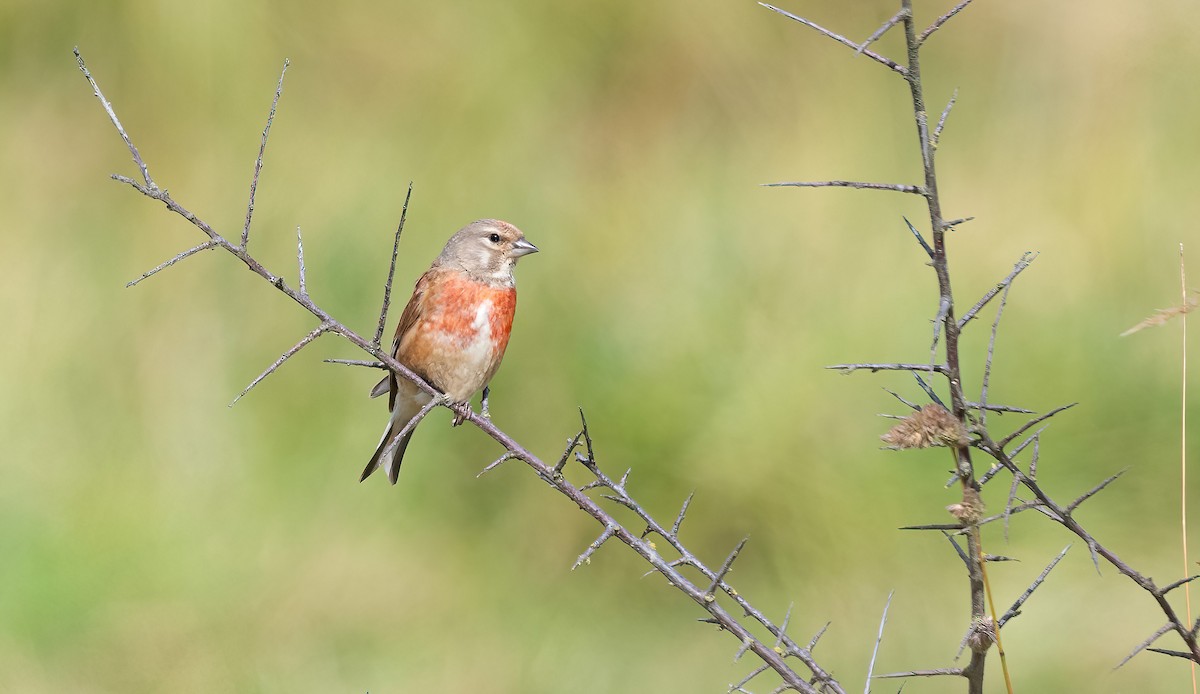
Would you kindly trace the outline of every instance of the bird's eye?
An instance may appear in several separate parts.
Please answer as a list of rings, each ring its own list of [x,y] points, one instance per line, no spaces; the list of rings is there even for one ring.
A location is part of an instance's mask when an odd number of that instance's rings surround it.
[[[501,239],[500,240],[500,235],[496,233],[491,233],[488,238],[490,242],[495,243],[499,243]]]

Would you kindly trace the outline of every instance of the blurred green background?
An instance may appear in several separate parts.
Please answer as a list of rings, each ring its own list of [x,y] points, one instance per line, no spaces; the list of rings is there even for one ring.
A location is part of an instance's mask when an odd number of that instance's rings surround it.
[[[779,617],[793,600],[792,631],[801,642],[832,619],[816,655],[851,691],[861,688],[882,604],[896,590],[877,671],[949,666],[968,621],[965,572],[941,536],[897,532],[897,525],[949,521],[946,452],[880,453],[881,413],[903,410],[880,386],[921,398],[904,375],[842,376],[821,368],[840,361],[925,359],[936,302],[934,277],[900,219],[925,220],[919,198],[882,192],[761,188],[760,182],[833,178],[917,182],[918,160],[905,85],[881,67],[748,0],[700,3],[677,0],[341,3],[246,1],[61,3],[8,0],[0,5],[0,294],[4,318],[0,336],[0,690],[15,692],[720,692],[755,666],[732,662],[736,642],[695,621],[702,613],[618,545],[605,546],[585,570],[567,571],[598,527],[515,462],[478,481],[474,474],[501,451],[487,437],[436,412],[414,440],[398,486],[356,480],[387,416],[366,394],[377,375],[320,363],[321,357],[358,355],[331,337],[308,349],[230,411],[232,396],[315,323],[229,257],[204,253],[132,290],[123,283],[200,240],[199,232],[106,176],[137,173],[69,52],[78,45],[162,187],[231,238],[240,230],[254,154],[284,56],[292,61],[259,188],[252,249],[275,271],[293,278],[293,229],[304,227],[311,294],[344,323],[370,334],[407,181],[416,184],[396,280],[401,298],[453,230],[476,217],[496,216],[516,222],[544,252],[521,263],[518,324],[491,401],[497,423],[543,457],[555,458],[586,408],[602,464],[613,474],[632,466],[631,491],[665,520],[696,489],[684,541],[715,563],[745,534],[752,535],[732,582],[760,608]],[[931,111],[960,89],[938,156],[947,217],[977,216],[952,236],[953,274],[960,305],[969,305],[1029,249],[1042,254],[1011,293],[993,372],[992,400],[1041,409],[1080,400],[1045,436],[1039,476],[1064,501],[1123,467],[1130,471],[1079,516],[1115,552],[1163,584],[1181,575],[1178,536],[1179,323],[1118,340],[1118,332],[1178,298],[1177,243],[1196,239],[1200,45],[1193,38],[1200,5],[1182,0],[1061,2],[979,0],[930,41],[925,66]],[[1114,674],[1110,667],[1164,621],[1150,599],[1078,544],[1004,635],[1018,691],[1182,691],[1189,675],[1182,662],[1144,655]],[[1014,518],[1009,541],[990,527],[986,549],[1022,559],[990,572],[999,604],[1008,604],[1072,537],[1033,515]],[[896,10],[892,1],[792,0],[783,6],[862,39]],[[970,392],[977,392],[989,313],[965,337]],[[919,681],[904,691],[962,692],[961,682]],[[923,24],[954,3],[917,1]],[[1004,482],[985,493],[992,510],[1003,506]],[[989,691],[1003,690],[993,655]],[[879,49],[900,56],[897,35]]]

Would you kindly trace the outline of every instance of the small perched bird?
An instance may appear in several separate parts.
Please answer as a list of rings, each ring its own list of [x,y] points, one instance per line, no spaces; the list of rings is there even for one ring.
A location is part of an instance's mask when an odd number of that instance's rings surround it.
[[[500,365],[510,336],[516,302],[514,268],[518,258],[539,251],[514,225],[491,218],[470,223],[452,236],[429,269],[418,280],[397,326],[391,355],[441,392],[446,402],[467,407],[468,400],[482,388],[482,415],[488,417],[488,385]],[[393,438],[433,398],[413,383],[390,372],[371,392],[372,398],[388,393],[391,416],[380,443],[361,475],[363,481],[382,465],[392,483],[396,483],[402,459],[413,432],[409,431],[387,452]],[[461,423],[462,414],[456,416],[455,424]]]

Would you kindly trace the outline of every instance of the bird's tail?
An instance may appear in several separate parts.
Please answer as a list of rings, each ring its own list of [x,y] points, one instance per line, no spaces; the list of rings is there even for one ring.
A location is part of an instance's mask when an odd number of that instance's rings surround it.
[[[391,483],[396,484],[401,463],[406,449],[415,430],[415,426],[397,442],[389,455],[384,459],[385,452],[395,435],[407,425],[414,412],[402,417],[403,413],[395,412],[389,422],[377,448],[363,471],[360,481],[364,480],[380,467],[384,468]]]

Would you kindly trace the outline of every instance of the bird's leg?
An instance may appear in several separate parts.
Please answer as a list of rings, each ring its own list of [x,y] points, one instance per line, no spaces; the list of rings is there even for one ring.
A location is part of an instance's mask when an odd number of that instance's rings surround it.
[[[480,413],[482,417],[489,420],[491,420],[488,401],[490,392],[490,387],[485,385],[482,391],[481,407],[481,411]]]
[[[472,412],[469,401],[466,402],[450,403],[449,406],[454,412],[455,416],[452,422],[452,427],[456,427],[462,424],[465,420]]]

